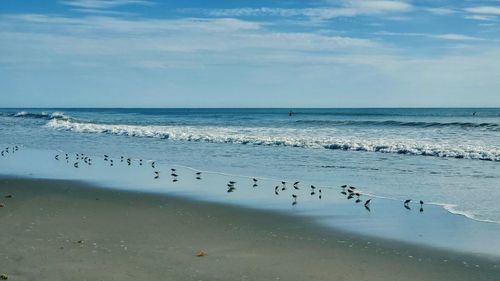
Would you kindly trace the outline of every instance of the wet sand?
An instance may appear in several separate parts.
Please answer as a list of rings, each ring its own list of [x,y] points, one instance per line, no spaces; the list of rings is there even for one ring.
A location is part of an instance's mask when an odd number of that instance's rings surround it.
[[[220,204],[207,203],[160,195],[103,189],[79,182],[68,181],[3,178],[0,182],[0,217],[0,273],[7,273],[10,280],[357,280],[500,280],[499,259],[469,255],[351,234],[326,228],[302,218]],[[202,257],[196,257],[201,250],[207,254]]]

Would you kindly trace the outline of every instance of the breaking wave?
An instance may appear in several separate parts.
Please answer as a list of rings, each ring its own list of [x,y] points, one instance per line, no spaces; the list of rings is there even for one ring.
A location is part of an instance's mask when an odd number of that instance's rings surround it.
[[[337,136],[327,129],[319,129],[311,130],[291,128],[263,128],[247,127],[193,126],[149,126],[114,124],[98,124],[53,118],[45,125],[52,129],[85,133],[94,133],[136,137],[161,138],[182,141],[245,144],[251,145],[280,146],[315,148],[320,148],[338,150],[391,153],[440,157],[475,159],[491,161],[500,161],[500,149],[461,144],[440,143],[407,139],[377,138],[363,138],[354,136],[346,137]]]
[[[60,112],[45,113],[47,112],[36,113],[24,111],[23,111],[18,112],[13,114],[10,114],[11,117],[24,118],[45,119],[50,120],[54,119],[67,120],[71,119],[69,117]]]

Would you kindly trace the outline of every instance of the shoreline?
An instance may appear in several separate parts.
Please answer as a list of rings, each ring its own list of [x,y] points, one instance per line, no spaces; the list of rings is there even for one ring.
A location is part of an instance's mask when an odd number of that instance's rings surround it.
[[[166,276],[172,280],[290,280],[329,280],[337,278],[347,280],[442,280],[447,277],[456,280],[493,280],[500,275],[499,260],[492,257],[459,253],[349,233],[325,227],[306,218],[224,204],[195,201],[168,195],[109,189],[83,182],[63,180],[29,179],[0,176],[0,199],[5,205],[0,211],[0,224],[10,226],[0,238],[0,245],[4,252],[0,256],[6,263],[0,270],[9,273],[13,280],[28,280],[41,274],[46,279],[64,276],[73,279],[119,280],[118,273],[124,279],[158,280]],[[140,267],[131,271],[123,264],[148,266],[152,272],[141,271]],[[65,268],[41,265],[64,261]],[[178,266],[165,271],[160,268],[169,262]],[[195,257],[199,251],[206,251],[207,257]],[[99,262],[106,259],[105,268]],[[4,198],[9,193],[14,198]],[[109,272],[104,268],[117,269]]]

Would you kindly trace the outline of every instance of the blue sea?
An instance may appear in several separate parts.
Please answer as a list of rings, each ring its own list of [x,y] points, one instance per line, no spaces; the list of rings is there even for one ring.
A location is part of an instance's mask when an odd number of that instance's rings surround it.
[[[440,206],[449,212],[473,220],[500,224],[500,120],[500,108],[455,108],[409,109],[405,108],[375,109],[142,109],[24,109],[0,109],[0,144],[4,146],[15,144],[32,149],[53,150],[90,155],[121,155],[190,167],[197,170],[270,179],[307,182],[326,187],[335,187],[346,184],[358,187],[369,196],[401,201],[409,198]]]

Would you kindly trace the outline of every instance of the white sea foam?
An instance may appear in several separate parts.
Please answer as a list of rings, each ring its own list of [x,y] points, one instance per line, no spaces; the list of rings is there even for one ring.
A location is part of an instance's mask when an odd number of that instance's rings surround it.
[[[99,124],[73,121],[68,119],[53,118],[47,123],[47,127],[59,130],[64,130],[82,133],[97,133],[137,137],[162,138],[183,141],[244,144],[272,146],[280,146],[318,148],[341,150],[392,153],[411,155],[474,159],[493,161],[500,161],[500,149],[495,147],[486,147],[468,144],[418,140],[407,138],[392,138],[348,136],[343,137],[333,129],[313,129],[254,127],[189,126],[149,126],[114,124]]]

